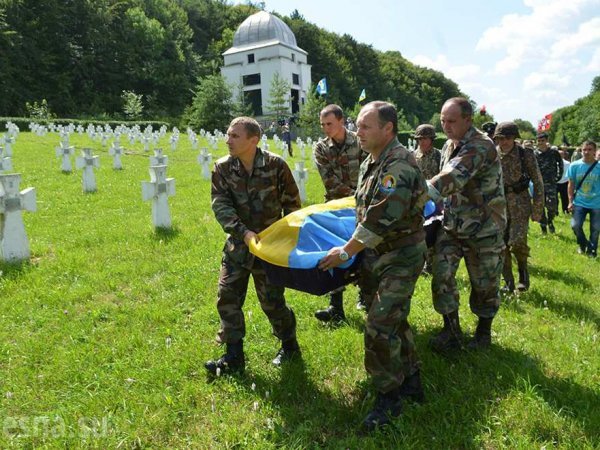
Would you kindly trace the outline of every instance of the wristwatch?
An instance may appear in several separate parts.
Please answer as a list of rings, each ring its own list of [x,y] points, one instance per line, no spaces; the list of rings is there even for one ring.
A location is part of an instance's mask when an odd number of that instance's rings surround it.
[[[347,261],[349,260],[349,256],[347,252],[342,249],[338,255],[341,261]]]

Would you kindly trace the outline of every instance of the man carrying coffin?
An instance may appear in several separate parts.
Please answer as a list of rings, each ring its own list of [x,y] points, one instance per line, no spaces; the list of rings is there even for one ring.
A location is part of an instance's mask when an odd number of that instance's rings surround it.
[[[414,157],[397,139],[397,112],[394,106],[386,102],[376,101],[363,106],[357,120],[357,133],[361,146],[369,155],[361,166],[358,189],[355,194],[357,225],[351,239],[342,246],[332,248],[319,264],[320,269],[327,270],[338,266],[355,254],[364,250],[361,266],[361,285],[366,293],[375,295],[368,311],[365,330],[365,368],[370,375],[377,391],[375,405],[362,424],[367,432],[387,424],[402,412],[402,398],[420,401],[424,398],[413,334],[407,320],[416,281],[424,266],[426,245],[423,227],[423,207],[427,199],[427,186]]]

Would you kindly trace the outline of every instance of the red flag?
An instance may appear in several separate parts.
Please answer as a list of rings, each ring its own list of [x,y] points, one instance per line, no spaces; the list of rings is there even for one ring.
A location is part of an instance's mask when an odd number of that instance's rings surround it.
[[[544,116],[544,118],[539,121],[538,126],[538,131],[547,131],[550,129],[551,125],[552,118],[552,114],[548,114]]]
[[[486,110],[486,106],[484,105],[482,105],[479,112],[481,114],[479,115],[485,116],[487,112]]]

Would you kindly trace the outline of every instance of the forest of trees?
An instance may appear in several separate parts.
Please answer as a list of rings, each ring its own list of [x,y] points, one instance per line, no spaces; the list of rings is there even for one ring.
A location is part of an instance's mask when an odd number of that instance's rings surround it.
[[[184,123],[187,116],[215,110],[210,101],[198,97],[221,85],[217,79],[223,60],[221,54],[232,45],[234,32],[244,19],[259,10],[260,4],[251,2],[233,6],[226,0],[0,0],[0,116],[28,116],[34,111],[50,112],[59,117],[109,119],[141,118],[164,119],[174,123]],[[299,46],[308,52],[308,61],[312,66],[312,82],[327,76],[329,91],[327,102],[337,102],[349,111],[357,112],[359,93],[365,88],[368,100],[380,99],[391,101],[399,107],[403,126],[412,127],[424,122],[439,123],[439,111],[444,99],[463,94],[455,83],[437,71],[413,65],[397,51],[382,52],[356,41],[351,35],[328,32],[307,21],[297,9],[288,17],[281,17],[294,32]],[[557,112],[552,132],[575,143],[591,128],[593,137],[598,135],[599,95],[597,83],[589,97]],[[244,111],[244,106],[231,103],[231,113]],[[225,115],[217,120],[227,120]]]

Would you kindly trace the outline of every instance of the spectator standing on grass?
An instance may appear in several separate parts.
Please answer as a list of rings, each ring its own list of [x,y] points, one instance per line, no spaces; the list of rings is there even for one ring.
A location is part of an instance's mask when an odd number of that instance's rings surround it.
[[[227,131],[227,143],[229,155],[218,160],[213,168],[211,194],[213,211],[217,220],[228,235],[223,252],[218,287],[217,308],[220,318],[220,329],[217,334],[217,342],[226,345],[226,352],[219,359],[207,361],[204,366],[210,374],[216,375],[244,371],[245,365],[243,342],[245,335],[245,321],[242,309],[244,305],[250,274],[253,278],[257,295],[261,307],[271,323],[273,334],[283,342],[272,364],[277,366],[301,354],[296,337],[296,320],[293,312],[285,303],[284,288],[268,284],[263,266],[249,251],[249,241],[258,240],[258,234],[282,217],[300,208],[299,191],[289,168],[282,158],[257,146],[261,136],[260,126],[253,118],[239,117],[232,121]]]
[[[600,163],[595,158],[597,144],[589,139],[582,144],[582,159],[573,162],[569,168],[568,179],[569,210],[573,213],[571,225],[577,239],[579,253],[588,255],[593,258],[597,258],[597,252],[600,229]],[[590,220],[589,237],[586,238],[583,226],[588,215]]]

